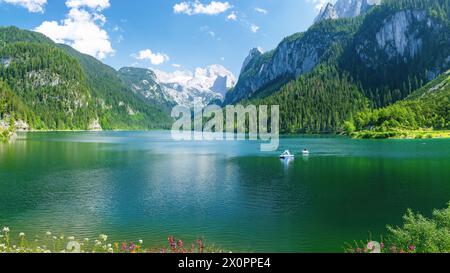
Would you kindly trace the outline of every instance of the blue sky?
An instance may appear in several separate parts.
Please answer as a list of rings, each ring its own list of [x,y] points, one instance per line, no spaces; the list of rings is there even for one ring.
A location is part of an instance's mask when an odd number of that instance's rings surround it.
[[[187,69],[192,70],[196,67],[204,67],[211,64],[221,64],[238,76],[243,61],[252,47],[260,47],[268,51],[275,47],[284,37],[300,31],[305,31],[312,23],[319,5],[327,1],[319,0],[154,0],[136,0],[132,1],[118,0],[0,0],[0,25],[14,25],[21,28],[40,31],[58,42],[66,43],[85,53],[92,55],[117,69],[124,66],[150,67],[167,71],[178,69]]]

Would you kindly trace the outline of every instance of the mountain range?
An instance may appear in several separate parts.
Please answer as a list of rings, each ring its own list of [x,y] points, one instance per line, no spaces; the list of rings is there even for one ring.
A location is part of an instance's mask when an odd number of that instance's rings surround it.
[[[385,0],[379,5],[364,5],[367,1],[346,1],[340,0],[333,6],[339,19],[327,19],[319,20],[305,32],[295,34],[284,39],[274,50],[263,52],[259,49],[253,49],[245,61],[237,85],[226,95],[225,104],[248,103],[271,105],[280,105],[282,131],[286,133],[306,133],[339,132],[343,131],[344,122],[366,108],[375,109],[387,106],[406,98],[415,91],[450,68],[450,2],[446,0]],[[359,8],[356,17],[345,18],[351,9],[343,8],[345,3],[350,7],[368,7],[363,13]]]
[[[8,127],[9,117],[14,116],[17,129],[84,130],[148,129],[159,128],[170,128],[173,121],[169,115],[173,105],[182,105],[192,107],[196,105],[203,106],[213,103],[221,104],[228,89],[233,87],[236,81],[233,74],[220,65],[213,65],[204,69],[199,68],[193,73],[186,71],[178,71],[168,73],[146,69],[126,67],[117,71],[92,57],[81,53],[66,45],[57,44],[42,34],[13,27],[2,27],[0,33],[0,80],[4,102],[0,114],[3,128]]]
[[[315,23],[305,32],[297,33],[283,39],[275,49],[265,52],[259,48],[252,49],[244,61],[238,80],[222,66],[214,65],[193,71],[181,70],[171,72],[131,67],[126,67],[117,71],[94,58],[80,53],[68,46],[57,44],[40,34],[11,27],[0,29],[0,85],[2,97],[0,103],[0,119],[3,123],[13,116],[18,127],[37,129],[87,129],[96,130],[168,128],[171,124],[170,109],[175,105],[195,106],[237,104],[280,105],[281,131],[285,133],[337,133],[356,130],[390,130],[396,127],[414,128],[405,124],[405,119],[396,118],[397,110],[411,113],[404,107],[413,101],[421,107],[414,108],[418,115],[434,122],[416,121],[416,127],[449,129],[448,103],[439,108],[433,107],[429,96],[416,96],[425,88],[445,76],[450,67],[450,0],[339,0],[334,4],[328,4],[320,11]],[[435,97],[445,102],[448,97],[447,89],[436,88]],[[377,120],[377,114],[389,112],[395,119]]]
[[[124,67],[119,70],[120,77],[130,87],[133,92],[141,97],[149,103],[161,105],[166,109],[171,108],[176,105],[186,106],[191,108],[195,106],[204,107],[210,104],[222,104],[224,97],[228,90],[234,86],[236,80],[233,74],[220,65],[212,65],[204,69],[202,68],[197,68],[194,73],[187,70],[181,71],[176,71],[169,73],[158,70],[154,70],[132,67]]]
[[[221,104],[224,99],[224,97],[230,88],[234,87],[236,80],[233,74],[222,66],[220,65],[212,65],[205,68],[196,68],[194,72],[186,70],[182,71],[179,70],[171,73],[164,72],[159,70],[155,70],[156,76],[158,82],[172,98],[175,103],[179,105],[189,106],[193,107],[195,105],[202,107],[215,102]]]

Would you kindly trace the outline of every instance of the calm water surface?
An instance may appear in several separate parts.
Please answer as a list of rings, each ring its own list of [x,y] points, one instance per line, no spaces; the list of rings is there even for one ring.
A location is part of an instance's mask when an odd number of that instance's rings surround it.
[[[402,216],[408,207],[429,215],[434,208],[443,208],[450,199],[450,140],[397,140],[377,141],[340,138],[291,137],[282,139],[279,152],[261,153],[257,142],[172,142],[169,132],[81,132],[77,133],[36,133],[22,134],[14,144],[0,144],[0,226],[8,225],[16,232],[39,235],[49,230],[54,233],[94,238],[101,233],[108,234],[112,240],[144,240],[147,246],[165,246],[167,235],[174,235],[191,242],[200,237],[222,248],[234,251],[271,252],[341,252],[344,243],[368,238],[370,231],[375,235],[384,233],[386,224],[400,224]],[[313,153],[307,158],[298,157],[290,162],[281,161],[276,157],[286,148],[298,154],[306,146]]]

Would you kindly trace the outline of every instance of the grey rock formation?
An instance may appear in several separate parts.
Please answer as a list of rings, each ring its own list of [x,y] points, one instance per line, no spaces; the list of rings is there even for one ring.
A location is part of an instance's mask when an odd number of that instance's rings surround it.
[[[427,25],[431,27],[433,23],[426,15],[425,11],[403,11],[397,13],[384,22],[382,29],[376,34],[377,43],[379,47],[385,50],[390,59],[399,56],[404,56],[413,57],[420,51],[423,42],[418,31],[414,31],[414,24],[427,21]]]
[[[326,51],[333,43],[347,34],[344,33],[316,31],[308,31],[310,32],[296,34],[283,40],[275,50],[266,53],[262,53],[253,49],[245,60],[240,77],[237,84],[233,90],[226,95],[225,104],[233,104],[247,98],[253,97],[255,93],[265,89],[269,90],[277,87],[281,84],[295,78],[304,73],[309,72],[317,65]]]
[[[349,18],[356,17],[367,12],[371,8],[376,5],[380,5],[382,0],[338,0],[335,4],[329,3],[320,11],[318,16],[316,17],[315,22],[319,22],[323,20],[332,19],[345,18]]]
[[[316,17],[314,21],[316,23],[325,20],[333,19],[337,19],[340,18],[333,4],[332,3],[328,3],[325,7],[321,9],[318,16]]]

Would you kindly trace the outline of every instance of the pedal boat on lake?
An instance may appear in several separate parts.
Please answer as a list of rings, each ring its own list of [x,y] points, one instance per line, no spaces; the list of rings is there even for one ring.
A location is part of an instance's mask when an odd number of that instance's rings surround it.
[[[306,156],[310,155],[310,151],[308,149],[304,149],[302,152],[303,157],[304,156]]]
[[[291,154],[289,150],[284,151],[280,156],[280,159],[291,159],[295,157],[295,156]]]

